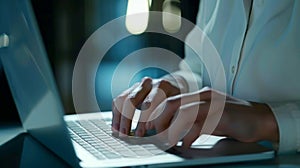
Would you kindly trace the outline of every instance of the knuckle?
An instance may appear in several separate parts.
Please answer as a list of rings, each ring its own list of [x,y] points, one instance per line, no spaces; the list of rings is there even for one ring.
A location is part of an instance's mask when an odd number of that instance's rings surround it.
[[[117,105],[121,103],[122,104],[126,98],[128,96],[124,94],[122,94],[118,96],[113,99],[113,103]]]
[[[206,86],[204,87],[200,90],[207,91],[211,91],[212,89],[210,87]]]
[[[170,82],[164,79],[160,79],[159,82],[159,86],[160,88],[164,88],[168,86],[170,86]]]
[[[148,77],[144,77],[142,80],[142,81],[141,85],[144,86],[151,83],[152,82],[152,78]]]
[[[125,104],[130,105],[134,107],[138,106],[138,99],[137,101],[136,97],[126,97],[124,101],[124,103],[127,103]]]
[[[126,95],[121,95],[117,97],[116,100],[118,102],[122,102],[127,98],[125,97],[129,97]]]
[[[112,102],[112,107],[115,107],[116,105],[116,98],[114,98]]]
[[[129,96],[131,97],[126,97],[124,100],[124,104],[127,103],[125,104],[129,103],[132,103],[135,99],[136,98]]]
[[[167,107],[169,108],[172,107],[178,107],[180,102],[180,99],[176,97],[170,97],[165,100],[167,102],[165,102]]]
[[[119,101],[118,102],[119,97],[115,97],[117,98],[114,98],[112,102],[113,102],[113,106],[116,106],[117,105]]]
[[[168,93],[171,88],[172,84],[171,86],[170,82],[164,79],[160,79],[156,85],[159,89],[161,89],[166,95]]]
[[[213,90],[213,89],[209,87],[205,87],[204,89],[203,87],[203,93],[212,94]]]
[[[152,80],[152,78],[147,76],[145,77],[143,77],[142,81],[148,80]]]
[[[113,107],[117,107],[118,108],[122,106],[123,106],[124,101],[126,98],[126,96],[119,96],[113,99],[113,104],[112,102]]]
[[[165,93],[168,96],[172,96],[176,95],[180,93],[180,89],[176,86],[174,85],[169,81],[165,79],[160,79],[160,80],[158,84],[158,88],[162,89]]]

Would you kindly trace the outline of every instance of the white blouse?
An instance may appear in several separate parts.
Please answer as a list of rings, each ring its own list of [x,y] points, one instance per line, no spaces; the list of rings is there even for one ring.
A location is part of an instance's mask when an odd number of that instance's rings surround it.
[[[227,93],[235,97],[249,101],[267,103],[273,111],[279,126],[280,139],[279,148],[279,153],[294,152],[300,149],[300,43],[300,1],[294,0],[253,0],[228,0],[224,1],[208,0],[202,0],[200,4],[197,20],[197,25],[207,34],[219,53],[225,70]],[[186,46],[185,53],[185,60],[189,65],[201,86],[210,86],[210,81],[204,66],[191,49]],[[181,70],[175,73],[180,75],[188,81],[191,76],[181,64]],[[193,37],[194,30],[192,30],[186,39],[187,41]]]

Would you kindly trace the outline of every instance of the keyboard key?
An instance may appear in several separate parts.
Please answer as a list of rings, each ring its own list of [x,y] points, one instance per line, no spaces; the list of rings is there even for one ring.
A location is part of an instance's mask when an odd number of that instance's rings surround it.
[[[110,126],[105,123],[104,121],[96,119],[91,120],[69,121],[68,120],[67,125],[70,131],[70,135],[72,139],[83,147],[98,159],[114,159],[122,157],[139,157],[150,156],[163,153],[159,148],[152,144],[147,144],[139,145],[129,144],[113,136],[112,137],[112,132]]]

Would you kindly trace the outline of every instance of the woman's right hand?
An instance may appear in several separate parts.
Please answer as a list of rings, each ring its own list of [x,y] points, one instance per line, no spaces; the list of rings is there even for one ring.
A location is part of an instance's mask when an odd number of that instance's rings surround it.
[[[114,98],[112,106],[113,117],[112,124],[112,128],[114,132],[118,132],[125,135],[129,135],[131,128],[131,123],[136,109],[140,109],[141,113],[138,124],[135,131],[135,136],[144,136],[146,130],[145,126],[148,119],[154,109],[165,99],[171,96],[180,94],[180,90],[178,86],[174,86],[170,81],[163,79],[152,79],[146,76],[140,83],[136,83],[130,88],[126,90],[118,96]]]

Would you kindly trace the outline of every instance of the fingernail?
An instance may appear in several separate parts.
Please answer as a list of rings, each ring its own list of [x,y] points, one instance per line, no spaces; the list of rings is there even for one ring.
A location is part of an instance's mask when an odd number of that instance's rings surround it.
[[[145,101],[147,102],[143,102],[141,106],[141,110],[146,110],[151,106],[151,102]]]

